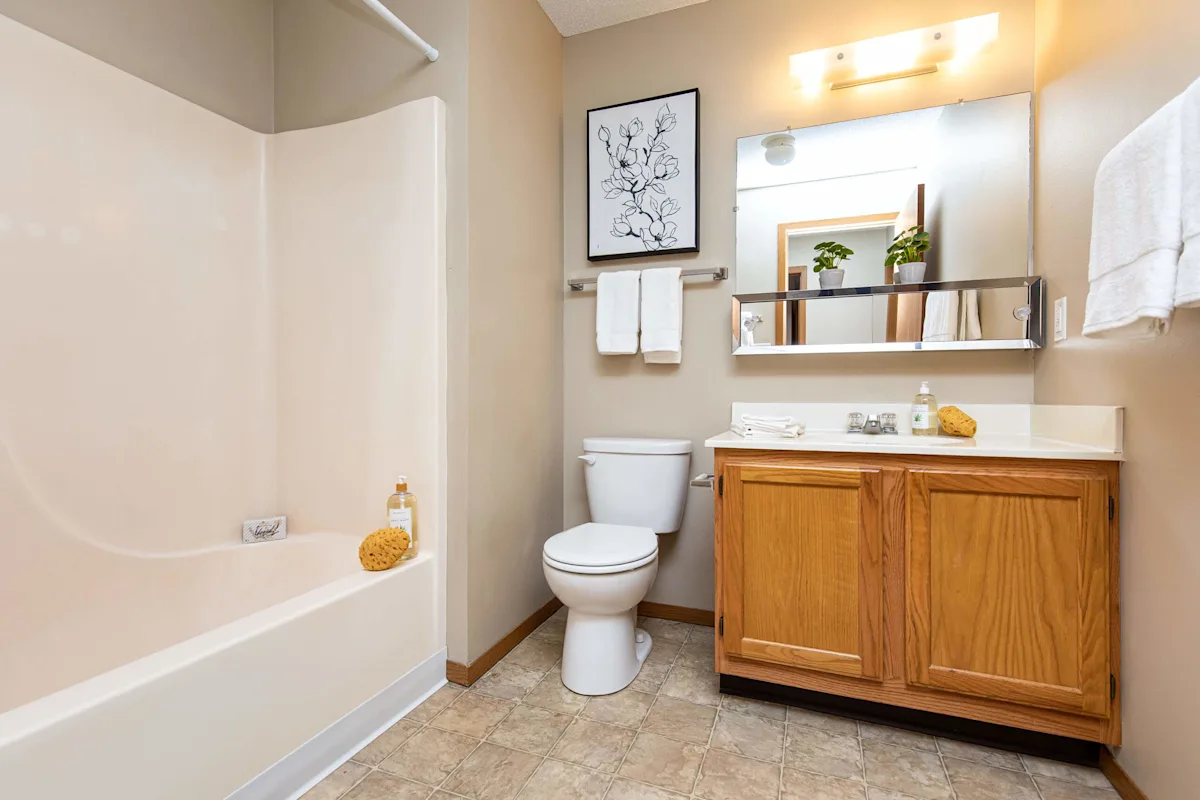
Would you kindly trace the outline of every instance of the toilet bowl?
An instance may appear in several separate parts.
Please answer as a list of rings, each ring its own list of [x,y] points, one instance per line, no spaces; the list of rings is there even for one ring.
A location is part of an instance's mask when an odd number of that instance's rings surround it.
[[[591,438],[584,440],[585,481],[593,521],[552,536],[543,547],[543,570],[549,587],[568,609],[562,668],[562,683],[580,695],[603,695],[619,691],[633,682],[653,647],[652,637],[636,627],[637,607],[652,587],[658,568],[658,535],[680,529],[688,482],[691,442],[686,440]]]

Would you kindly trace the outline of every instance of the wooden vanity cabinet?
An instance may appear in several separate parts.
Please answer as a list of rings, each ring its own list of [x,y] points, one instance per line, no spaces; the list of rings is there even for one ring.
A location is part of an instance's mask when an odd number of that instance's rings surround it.
[[[721,673],[866,700],[1112,744],[1120,743],[1116,501],[1118,470],[1114,462],[716,450],[717,667]]]

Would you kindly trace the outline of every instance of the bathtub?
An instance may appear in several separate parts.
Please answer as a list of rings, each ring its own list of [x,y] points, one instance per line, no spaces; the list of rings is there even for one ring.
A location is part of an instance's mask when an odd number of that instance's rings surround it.
[[[175,573],[172,561],[139,562],[140,571],[108,577],[121,584],[88,586],[94,596],[117,595],[120,603],[100,602],[78,614],[75,621],[107,632],[92,649],[72,648],[69,658],[49,658],[31,649],[60,641],[62,636],[28,636],[4,654],[6,698],[11,703],[21,693],[37,697],[0,713],[0,793],[7,797],[203,800],[295,797],[444,682],[444,611],[438,607],[442,584],[436,554],[428,553],[384,573],[366,573],[356,564],[357,537],[311,533],[276,542],[231,547],[187,559],[187,569]],[[20,664],[45,664],[44,675],[30,675]],[[4,613],[7,626],[23,616],[10,606]],[[175,579],[169,594],[160,590]]]

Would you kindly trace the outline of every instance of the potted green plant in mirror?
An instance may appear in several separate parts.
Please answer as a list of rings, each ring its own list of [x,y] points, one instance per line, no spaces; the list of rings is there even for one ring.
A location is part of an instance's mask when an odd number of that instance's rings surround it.
[[[814,248],[817,254],[814,260],[813,271],[818,275],[821,289],[840,288],[843,284],[845,272],[840,265],[852,256],[854,251],[838,243],[831,241],[818,243]]]
[[[895,236],[893,242],[888,248],[885,266],[897,268],[896,275],[893,280],[894,283],[919,283],[923,281],[925,272],[924,253],[930,249],[930,234],[921,226],[913,226]]]

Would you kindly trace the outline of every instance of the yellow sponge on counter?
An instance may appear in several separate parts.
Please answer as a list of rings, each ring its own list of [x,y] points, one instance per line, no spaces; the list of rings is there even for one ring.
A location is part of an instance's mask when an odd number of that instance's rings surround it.
[[[410,546],[410,535],[402,528],[388,528],[378,530],[368,535],[361,544],[359,550],[359,558],[365,570],[372,571],[381,571],[389,569],[395,565]]]
[[[943,430],[950,436],[973,437],[977,429],[976,421],[956,406],[946,406],[938,409],[938,417]]]

